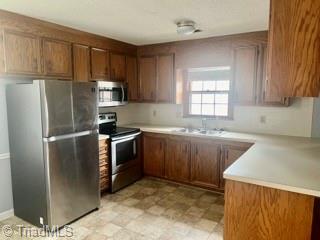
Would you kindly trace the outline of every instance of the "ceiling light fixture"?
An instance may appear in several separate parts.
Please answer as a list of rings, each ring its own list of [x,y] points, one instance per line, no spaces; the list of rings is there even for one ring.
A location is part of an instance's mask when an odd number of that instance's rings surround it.
[[[177,33],[180,35],[190,35],[199,32],[201,32],[201,30],[196,28],[195,26],[195,22],[191,21],[180,21],[176,23],[177,27]]]

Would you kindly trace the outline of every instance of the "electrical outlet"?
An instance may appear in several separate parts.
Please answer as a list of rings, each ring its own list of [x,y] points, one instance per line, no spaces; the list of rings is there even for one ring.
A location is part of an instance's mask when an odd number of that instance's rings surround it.
[[[266,116],[265,115],[261,115],[263,116],[260,116],[260,123],[265,124],[266,124],[267,120]]]

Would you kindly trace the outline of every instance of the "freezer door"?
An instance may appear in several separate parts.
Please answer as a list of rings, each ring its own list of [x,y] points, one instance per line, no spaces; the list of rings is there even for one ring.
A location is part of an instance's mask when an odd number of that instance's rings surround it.
[[[78,132],[87,130],[98,129],[98,121],[97,123],[98,115],[98,103],[97,84],[93,82],[87,83],[76,82],[72,84],[73,90],[73,105],[74,125],[75,131]]]
[[[87,135],[71,137],[69,136],[65,137],[61,136],[54,138],[44,139],[46,162],[46,175],[48,194],[48,217],[50,226],[62,226],[78,218],[94,209],[98,208],[100,204],[99,179],[98,141],[98,135],[95,131],[95,133]]]
[[[71,81],[45,80],[39,80],[40,84],[41,94],[40,92],[42,113],[43,132],[43,136],[45,137],[61,135],[74,132],[73,117],[72,91],[72,85]]]

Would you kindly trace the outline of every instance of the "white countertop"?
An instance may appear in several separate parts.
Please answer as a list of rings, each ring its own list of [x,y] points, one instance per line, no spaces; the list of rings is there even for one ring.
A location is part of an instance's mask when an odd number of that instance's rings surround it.
[[[224,132],[219,136],[211,136],[200,134],[175,132],[173,131],[182,128],[180,127],[147,125],[143,124],[132,124],[125,127],[136,127],[145,132],[161,133],[166,134],[189,136],[225,140],[254,143],[254,145],[233,164],[224,172],[224,178],[283,190],[320,197],[320,139],[259,134],[228,132]]]

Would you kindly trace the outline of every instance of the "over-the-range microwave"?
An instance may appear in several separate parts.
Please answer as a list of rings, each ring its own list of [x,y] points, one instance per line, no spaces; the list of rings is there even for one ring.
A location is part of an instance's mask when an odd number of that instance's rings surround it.
[[[124,105],[128,103],[128,91],[127,84],[123,82],[118,82],[102,81],[98,81],[99,97],[99,107],[106,107],[119,106]]]

